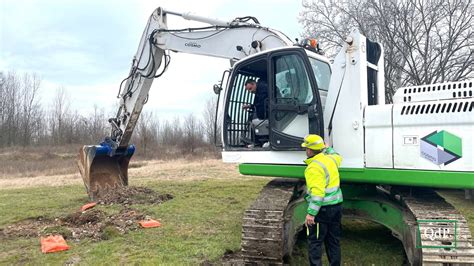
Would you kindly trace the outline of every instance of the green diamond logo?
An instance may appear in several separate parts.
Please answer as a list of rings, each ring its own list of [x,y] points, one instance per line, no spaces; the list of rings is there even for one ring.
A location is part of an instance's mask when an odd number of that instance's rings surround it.
[[[420,156],[438,165],[446,165],[455,161],[462,157],[462,139],[459,137],[449,132],[443,130],[441,131],[435,131],[426,136],[421,139],[420,148]]]

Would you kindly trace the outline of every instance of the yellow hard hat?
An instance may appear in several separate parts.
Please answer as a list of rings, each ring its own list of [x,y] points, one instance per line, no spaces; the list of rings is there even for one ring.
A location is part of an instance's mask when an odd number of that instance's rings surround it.
[[[308,148],[314,150],[322,150],[325,148],[325,144],[323,138],[318,135],[313,134],[309,134],[304,138],[304,142],[301,145],[301,147]]]

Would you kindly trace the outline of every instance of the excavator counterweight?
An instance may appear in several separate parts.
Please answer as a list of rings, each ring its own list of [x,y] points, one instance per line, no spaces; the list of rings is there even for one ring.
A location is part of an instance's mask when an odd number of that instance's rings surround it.
[[[136,148],[132,144],[122,150],[118,149],[114,150],[108,145],[103,143],[100,145],[86,145],[81,148],[79,154],[78,166],[88,194],[91,200],[97,200],[101,194],[107,191],[128,185],[128,166],[131,158]]]

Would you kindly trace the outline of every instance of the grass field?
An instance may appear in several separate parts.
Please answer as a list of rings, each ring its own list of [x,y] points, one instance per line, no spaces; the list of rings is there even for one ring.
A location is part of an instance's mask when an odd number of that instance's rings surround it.
[[[162,227],[150,229],[141,229],[123,234],[113,234],[106,240],[99,241],[87,239],[77,241],[67,241],[71,248],[67,251],[53,254],[42,254],[40,250],[39,239],[35,237],[0,238],[0,264],[8,265],[13,264],[54,265],[67,264],[98,265],[105,264],[174,265],[193,265],[209,262],[218,264],[224,253],[238,250],[240,245],[241,229],[241,219],[244,211],[257,196],[261,188],[270,180],[269,178],[240,176],[235,165],[223,164],[217,160],[187,161],[150,161],[136,162],[130,172],[132,186],[146,186],[159,192],[172,194],[174,198],[159,205],[139,204],[131,206],[150,216],[161,220]],[[34,172],[24,185],[20,181],[5,183],[19,177],[0,177],[0,228],[4,228],[24,219],[41,216],[50,218],[61,217],[73,212],[88,201],[81,179],[74,172],[67,175],[58,174],[35,176]],[[344,265],[403,265],[404,255],[402,244],[391,235],[390,231],[379,225],[361,221],[343,220],[342,254]],[[473,203],[464,201],[460,192],[443,191],[449,200],[461,209],[468,219],[474,219],[472,211],[474,207]],[[297,243],[291,262],[292,265],[304,265],[307,261],[306,241],[303,236]],[[117,206],[99,205],[97,209],[110,213],[117,212]],[[65,178],[70,181],[61,182]]]
[[[160,218],[163,226],[160,228],[134,231],[105,241],[93,242],[85,240],[78,243],[70,243],[72,249],[66,252],[44,255],[39,252],[38,238],[5,240],[0,248],[0,261],[7,264],[21,262],[30,262],[34,264],[62,264],[69,260],[79,260],[85,264],[120,263],[146,263],[195,264],[207,260],[216,260],[227,250],[236,250],[239,246],[239,230],[241,213],[257,193],[260,186],[264,184],[265,180],[259,182],[232,184],[226,181],[203,180],[178,182],[165,181],[143,184],[158,191],[175,195],[174,199],[158,206],[136,205],[134,207],[153,217]],[[2,211],[0,227],[30,217],[42,216],[57,217],[74,211],[87,201],[83,188],[79,186],[69,186],[58,188],[19,189],[3,191],[0,198]],[[239,198],[232,196],[236,192]],[[100,206],[102,210],[109,206]]]
[[[134,231],[124,235],[118,235],[109,240],[96,242],[85,240],[70,243],[71,251],[45,255],[40,252],[38,238],[22,238],[2,240],[0,248],[0,263],[5,264],[29,263],[36,264],[63,264],[67,262],[79,262],[87,264],[119,263],[134,264],[198,264],[206,261],[217,262],[225,252],[238,250],[240,243],[241,221],[243,211],[254,199],[267,181],[266,179],[245,179],[239,180],[215,180],[136,182],[135,184],[144,185],[160,192],[174,194],[174,199],[157,206],[141,205],[133,206],[154,217],[161,219],[163,226],[159,228]],[[3,190],[0,197],[1,210],[0,228],[20,220],[37,216],[58,217],[76,211],[87,199],[82,186],[65,186],[60,188],[50,187]],[[401,264],[404,257],[401,244],[391,236],[389,231],[378,225],[354,221],[344,221],[344,238],[342,244],[344,258],[348,265],[365,264]],[[306,242],[302,239],[298,244],[293,261],[294,266],[306,262]],[[378,251],[367,255],[366,250]],[[110,206],[100,206],[99,209],[106,209]]]

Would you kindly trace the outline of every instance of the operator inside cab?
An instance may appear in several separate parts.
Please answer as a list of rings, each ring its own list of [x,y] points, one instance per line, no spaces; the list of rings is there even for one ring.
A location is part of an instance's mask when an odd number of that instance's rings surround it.
[[[250,136],[244,137],[243,135],[242,139],[247,145],[247,147],[252,148],[256,146],[261,147],[268,147],[269,134],[268,107],[269,103],[268,96],[268,86],[265,78],[261,78],[257,81],[254,79],[248,79],[245,83],[244,88],[249,92],[255,95],[253,104],[243,105],[243,108],[249,110],[251,113],[251,123],[249,131]],[[251,136],[254,135],[254,138]]]

